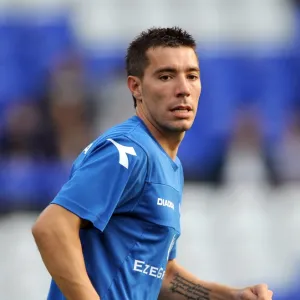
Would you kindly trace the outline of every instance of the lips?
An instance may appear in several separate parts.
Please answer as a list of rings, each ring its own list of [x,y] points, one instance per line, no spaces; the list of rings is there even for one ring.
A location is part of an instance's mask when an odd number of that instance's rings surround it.
[[[187,105],[178,105],[171,109],[171,111],[186,111],[188,112],[192,110],[191,106]]]
[[[170,110],[172,115],[177,119],[190,119],[192,115],[192,107],[188,105],[177,105]]]

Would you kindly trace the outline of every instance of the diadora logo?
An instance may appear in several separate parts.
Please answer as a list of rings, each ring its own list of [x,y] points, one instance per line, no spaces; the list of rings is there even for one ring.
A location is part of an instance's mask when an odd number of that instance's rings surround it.
[[[164,198],[158,198],[157,201],[157,205],[161,206],[165,206],[170,208],[174,210],[174,203],[172,201],[163,199]]]
[[[107,139],[107,140],[112,142],[116,147],[119,152],[119,163],[123,166],[128,169],[128,167],[129,163],[127,154],[131,155],[136,156],[136,153],[133,147],[124,146],[118,143],[112,139]]]
[[[139,272],[152,277],[157,278],[162,280],[164,276],[165,272],[165,270],[161,267],[156,267],[146,263],[145,261],[137,260],[135,260],[134,263],[133,270],[137,272]]]

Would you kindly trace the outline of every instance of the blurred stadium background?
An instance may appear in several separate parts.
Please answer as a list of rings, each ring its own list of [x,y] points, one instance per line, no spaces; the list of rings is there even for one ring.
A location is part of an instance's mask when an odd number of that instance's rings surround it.
[[[142,30],[154,26],[181,26],[191,32],[198,41],[203,89],[198,115],[193,128],[187,133],[179,154],[185,169],[186,179],[182,220],[183,233],[179,243],[179,261],[202,278],[236,286],[267,282],[274,291],[276,300],[300,300],[300,47],[300,1],[280,0],[155,0],[149,1],[127,0],[0,0],[0,242],[0,299],[14,300],[21,299],[36,300],[45,299],[49,284],[49,277],[43,266],[31,236],[30,229],[37,215],[53,198],[67,178],[72,160],[90,141],[113,124],[121,122],[134,113],[132,100],[125,83],[124,58],[127,43]]]

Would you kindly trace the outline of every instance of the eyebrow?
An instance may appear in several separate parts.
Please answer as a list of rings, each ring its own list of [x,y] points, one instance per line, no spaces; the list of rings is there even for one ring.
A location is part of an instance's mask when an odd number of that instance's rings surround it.
[[[158,74],[166,72],[167,73],[177,73],[177,69],[172,67],[164,67],[157,69],[154,73],[155,75]],[[195,72],[200,73],[200,69],[197,67],[190,67],[186,69],[185,72]]]

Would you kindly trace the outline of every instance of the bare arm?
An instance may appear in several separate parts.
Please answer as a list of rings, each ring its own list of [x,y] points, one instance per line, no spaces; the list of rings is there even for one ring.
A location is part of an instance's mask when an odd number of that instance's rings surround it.
[[[170,299],[175,300],[187,300],[185,299],[194,300],[235,300],[234,294],[238,290],[225,286],[219,284],[206,282],[199,279],[184,269],[184,268],[177,264],[178,263],[174,260],[169,261],[160,294],[158,300],[166,300]]]
[[[89,279],[85,266],[79,234],[80,227],[82,223],[80,218],[67,210],[53,203],[44,210],[32,228],[32,232],[36,243],[40,252],[45,265],[54,280],[61,290],[65,297],[69,300],[99,300],[100,298]]]

